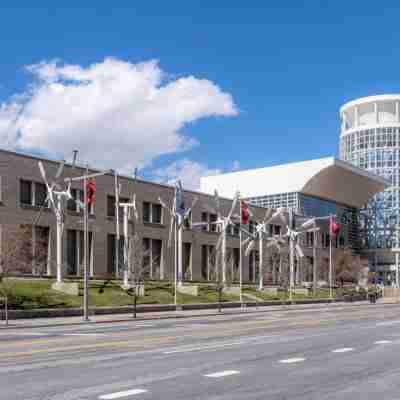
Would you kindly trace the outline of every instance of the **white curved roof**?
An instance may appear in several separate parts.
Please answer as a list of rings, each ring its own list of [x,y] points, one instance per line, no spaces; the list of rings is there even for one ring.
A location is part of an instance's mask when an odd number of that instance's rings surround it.
[[[388,181],[381,177],[356,167],[333,157],[286,164],[257,169],[247,170],[205,177],[201,177],[201,191],[211,194],[216,190],[224,197],[233,198],[236,191],[240,191],[242,197],[246,198],[285,193],[298,192],[325,199],[334,201],[338,203],[360,208],[375,194],[383,190],[390,185]]]
[[[346,103],[340,108],[340,113],[341,113],[347,109],[355,106],[367,103],[398,100],[399,102],[400,100],[400,94],[385,94],[381,95],[377,95],[364,97],[353,100]]]

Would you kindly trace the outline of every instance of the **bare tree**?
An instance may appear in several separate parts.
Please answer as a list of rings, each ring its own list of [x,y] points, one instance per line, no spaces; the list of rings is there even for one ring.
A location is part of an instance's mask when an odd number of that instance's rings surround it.
[[[33,233],[31,225],[2,225],[0,261],[0,294],[8,300],[8,304],[13,304],[12,297],[15,290],[15,281],[8,279],[13,276],[32,274],[33,270],[43,271],[47,264],[47,240],[43,237],[37,237],[37,240],[33,241]]]
[[[357,283],[359,279],[362,268],[360,257],[353,254],[351,248],[347,247],[338,251],[335,262],[335,271],[336,281],[341,282],[339,283],[348,282]]]

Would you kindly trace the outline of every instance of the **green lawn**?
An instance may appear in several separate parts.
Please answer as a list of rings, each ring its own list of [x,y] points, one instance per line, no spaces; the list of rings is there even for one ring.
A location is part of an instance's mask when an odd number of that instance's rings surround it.
[[[5,278],[0,285],[0,291],[2,286],[6,288],[9,294],[9,300],[10,308],[21,309],[48,308],[62,308],[81,307],[83,298],[83,289],[82,282],[80,282],[80,292],[79,296],[64,294],[50,288],[54,280],[41,279]],[[119,287],[120,281],[104,281],[92,280],[90,284],[90,304],[95,307],[132,305],[134,299]],[[148,282],[145,286],[145,296],[138,297],[138,304],[173,304],[174,300],[173,286],[167,282]],[[218,302],[218,293],[214,285],[200,284],[199,289],[199,296],[194,296],[178,293],[178,304],[203,303]],[[288,299],[288,294],[280,290],[277,295],[272,295],[265,292],[258,292],[254,286],[243,285],[244,300],[251,301],[252,299],[245,294],[255,296],[261,300],[283,300]],[[231,294],[222,293],[221,301],[239,301],[239,296]],[[328,297],[328,291],[319,291],[316,297],[323,298]],[[312,298],[312,295],[308,296],[296,294],[294,299]]]

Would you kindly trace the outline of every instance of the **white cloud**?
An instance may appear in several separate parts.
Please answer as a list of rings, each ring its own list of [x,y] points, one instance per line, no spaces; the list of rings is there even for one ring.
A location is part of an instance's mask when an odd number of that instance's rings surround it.
[[[184,188],[187,189],[198,190],[200,187],[200,178],[203,176],[213,175],[221,173],[222,171],[218,169],[210,169],[206,166],[198,162],[187,159],[180,159],[182,160],[175,161],[166,167],[158,169],[152,172],[153,175],[156,179],[169,184],[174,184],[177,180],[181,180]]]
[[[183,134],[182,130],[188,123],[212,116],[235,116],[238,112],[231,95],[223,91],[211,81],[190,76],[169,81],[156,61],[135,64],[108,57],[102,62],[86,67],[62,64],[56,61],[43,62],[26,68],[33,76],[33,82],[26,91],[15,96],[0,105],[0,139],[3,147],[35,152],[39,150],[68,158],[74,149],[79,149],[79,158],[99,167],[111,167],[127,172],[138,166],[147,166],[160,155],[184,151],[197,144],[196,140]],[[183,163],[188,177],[191,170],[199,171],[203,167],[187,160]]]

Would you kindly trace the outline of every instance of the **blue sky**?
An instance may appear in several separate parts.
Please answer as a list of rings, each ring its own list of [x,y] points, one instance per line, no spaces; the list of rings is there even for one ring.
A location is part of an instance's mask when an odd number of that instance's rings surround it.
[[[0,67],[0,100],[4,115],[0,115],[0,134],[3,120],[3,133],[10,128],[6,120],[26,111],[26,100],[38,86],[37,78],[24,67],[58,59],[58,65],[69,65],[86,69],[109,58],[134,65],[156,59],[166,84],[190,76],[196,77],[194,101],[201,102],[209,87],[196,91],[201,78],[210,81],[218,90],[212,94],[207,107],[197,112],[195,117],[185,117],[176,124],[178,133],[193,144],[159,148],[158,154],[150,154],[142,161],[144,175],[167,179],[178,176],[180,168],[200,167],[192,174],[217,170],[228,171],[239,166],[243,169],[338,154],[338,109],[344,102],[364,95],[400,92],[397,51],[400,35],[399,23],[400,5],[393,0],[381,3],[348,1],[293,1],[267,2],[193,1],[145,2],[120,1],[113,7],[110,2],[68,2],[68,6],[56,6],[52,1],[41,1],[39,6],[27,5],[33,2],[4,1],[1,6],[0,45],[2,56]],[[46,153],[67,157],[52,142],[53,129],[36,120],[20,125],[14,135],[2,140],[6,147],[13,147],[13,140],[24,134],[24,129],[30,129],[29,138],[14,147],[35,152],[42,142]],[[96,163],[102,160],[101,151],[105,152],[106,163],[118,158],[118,144],[110,156],[110,145],[99,140],[96,157],[84,152],[89,161]],[[70,121],[53,134],[63,134],[77,125]],[[32,140],[32,127],[43,134],[43,142]],[[69,86],[70,75],[57,71],[57,77]],[[18,113],[9,112],[16,95],[22,94],[24,98],[17,98]],[[37,111],[37,103],[44,97],[41,93],[27,109]],[[180,95],[174,112],[179,112],[186,104]],[[226,112],[227,100],[222,94],[230,95],[232,100],[230,112]],[[91,128],[105,128],[102,120],[93,122]],[[46,84],[41,83],[41,91],[53,83],[46,74]],[[52,112],[61,112],[60,107],[73,104],[62,102]],[[40,105],[40,110],[53,104],[51,99]],[[132,168],[126,161],[120,168]],[[82,124],[76,133],[82,137]],[[140,144],[134,142],[135,147],[140,153]]]

